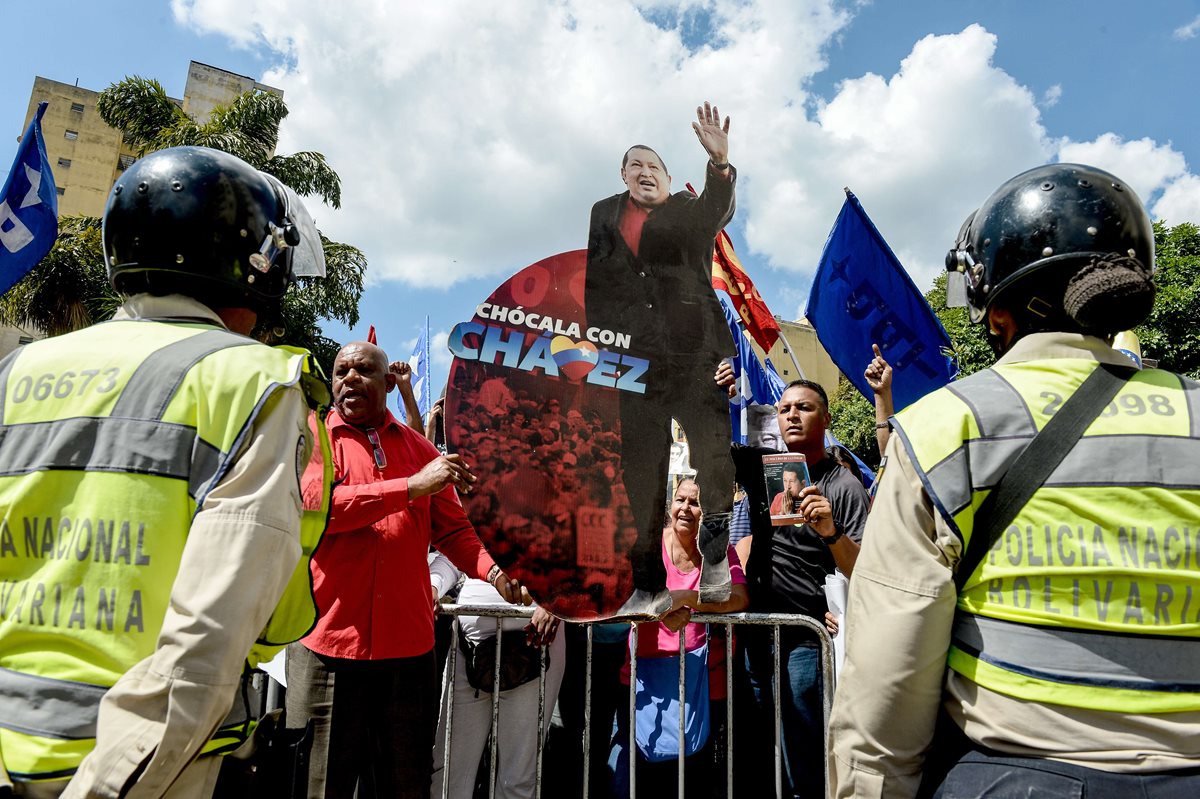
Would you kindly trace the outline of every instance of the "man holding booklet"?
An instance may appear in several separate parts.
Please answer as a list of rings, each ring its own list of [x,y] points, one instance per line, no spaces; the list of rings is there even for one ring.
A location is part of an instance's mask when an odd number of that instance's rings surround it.
[[[824,591],[825,577],[838,568],[847,576],[852,573],[868,511],[868,497],[860,482],[825,453],[825,432],[830,422],[827,395],[819,383],[801,379],[788,384],[777,405],[779,431],[790,457],[763,448],[733,446],[737,480],[749,496],[752,540],[745,569],[754,612],[799,613],[823,620],[828,609]],[[824,727],[819,642],[807,631],[783,628],[780,641],[780,680],[786,796],[801,796],[820,790],[824,779]],[[773,657],[770,628],[746,628],[741,631],[755,715],[743,729],[760,730],[767,737],[757,745],[746,747],[747,779],[764,781],[760,787],[769,794],[773,789],[773,705],[772,684]],[[772,497],[790,491],[782,480],[805,479],[804,466],[808,466],[806,485],[797,485],[798,503],[792,507],[802,518],[773,524]],[[732,384],[732,369],[724,363],[715,375],[718,385]],[[768,488],[768,473],[774,481]]]

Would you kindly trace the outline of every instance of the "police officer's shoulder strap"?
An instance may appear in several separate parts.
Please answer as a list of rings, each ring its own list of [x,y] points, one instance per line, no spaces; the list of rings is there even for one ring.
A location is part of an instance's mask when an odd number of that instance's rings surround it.
[[[977,521],[955,575],[956,586],[960,591],[998,538],[1082,436],[1084,432],[1137,370],[1131,367],[1100,364],[1068,399],[1020,454],[981,504],[975,515]]]

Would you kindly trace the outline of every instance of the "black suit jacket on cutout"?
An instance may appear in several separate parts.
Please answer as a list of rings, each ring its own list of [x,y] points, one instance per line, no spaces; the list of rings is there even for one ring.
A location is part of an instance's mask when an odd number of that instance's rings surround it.
[[[630,197],[627,191],[599,201],[593,206],[590,220],[585,302],[588,324],[632,336],[629,352],[651,360],[650,384],[655,395],[669,390],[670,376],[699,369],[710,376],[719,359],[734,354],[733,342],[710,281],[714,238],[733,216],[736,170],[726,179],[707,171],[704,191],[698,196],[686,191],[677,193],[647,216],[635,257],[620,233],[620,216]]]

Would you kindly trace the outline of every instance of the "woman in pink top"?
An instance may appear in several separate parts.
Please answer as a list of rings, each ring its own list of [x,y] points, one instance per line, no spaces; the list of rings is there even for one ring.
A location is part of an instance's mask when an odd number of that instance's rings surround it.
[[[666,584],[674,600],[672,609],[660,616],[658,621],[641,624],[638,630],[638,658],[679,657],[679,630],[684,630],[686,650],[691,651],[704,645],[706,638],[706,624],[689,623],[693,612],[718,613],[738,613],[748,608],[749,600],[744,573],[734,548],[730,545],[728,553],[732,586],[729,599],[718,603],[700,604],[698,591],[703,563],[697,540],[701,517],[700,490],[696,482],[689,478],[680,482],[673,497],[662,539],[662,554],[667,577]],[[714,640],[708,651],[711,729],[717,729],[724,716],[725,682],[725,648],[723,640]],[[676,789],[676,762],[648,763],[638,754],[638,790],[649,796],[659,796],[660,790],[672,796]],[[628,712],[618,712],[612,764],[617,797],[628,792]],[[709,743],[686,760],[685,784],[692,786],[705,785],[708,779],[706,768],[712,757],[710,732]],[[621,680],[628,686],[629,665],[627,660]]]

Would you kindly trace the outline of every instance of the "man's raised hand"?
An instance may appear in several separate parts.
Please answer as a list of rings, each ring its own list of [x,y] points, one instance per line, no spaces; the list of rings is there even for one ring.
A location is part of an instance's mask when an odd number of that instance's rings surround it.
[[[390,363],[389,368],[389,372],[395,376],[398,385],[407,385],[411,383],[412,369],[410,364],[406,361],[395,361]]]
[[[729,149],[728,136],[730,121],[728,115],[722,124],[718,108],[705,100],[703,106],[697,107],[697,122],[693,122],[692,126],[701,144],[708,154],[711,161],[715,164],[724,165],[729,163],[728,158]]]
[[[718,387],[726,389],[730,399],[736,398],[738,391],[736,384],[736,380],[733,367],[729,360],[724,359],[718,363],[714,377],[714,381]]]
[[[890,392],[892,381],[893,372],[892,368],[884,358],[878,345],[872,344],[874,357],[865,370],[864,377],[872,391],[876,394],[880,394],[884,392]]]

